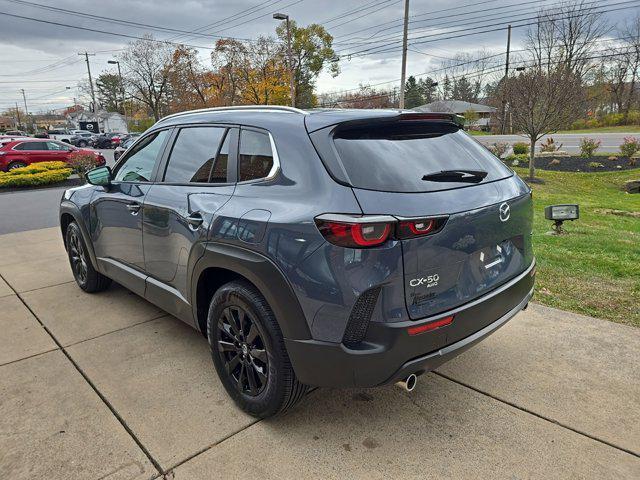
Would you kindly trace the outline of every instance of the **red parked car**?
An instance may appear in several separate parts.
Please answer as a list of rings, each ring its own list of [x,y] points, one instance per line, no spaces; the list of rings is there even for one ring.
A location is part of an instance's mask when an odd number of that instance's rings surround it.
[[[0,149],[0,171],[8,171],[14,168],[23,167],[36,162],[53,161],[62,161],[67,162],[71,153],[79,151],[89,153],[96,156],[96,165],[101,166],[106,164],[105,158],[98,152],[87,149],[80,149],[60,141],[31,138],[12,141],[3,145]]]

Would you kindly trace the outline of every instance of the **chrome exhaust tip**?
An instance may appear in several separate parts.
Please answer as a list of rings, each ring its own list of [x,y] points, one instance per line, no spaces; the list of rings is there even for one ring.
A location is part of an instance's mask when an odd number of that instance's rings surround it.
[[[415,374],[411,374],[403,380],[396,383],[397,386],[408,392],[410,392],[414,390],[417,384],[417,377]]]

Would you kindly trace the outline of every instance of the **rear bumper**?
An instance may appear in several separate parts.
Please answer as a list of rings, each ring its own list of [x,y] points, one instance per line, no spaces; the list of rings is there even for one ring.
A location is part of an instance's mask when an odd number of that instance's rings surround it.
[[[350,349],[341,344],[310,340],[285,340],[287,350],[298,379],[307,385],[333,387],[369,387],[395,382],[413,373],[419,374],[432,370],[466,350],[501,327],[527,305],[532,296],[535,273],[535,261],[525,272],[493,291],[467,304],[436,316],[414,321],[390,323],[370,323],[365,340],[358,348]],[[451,315],[455,316],[452,324],[420,335],[410,336],[407,329]],[[462,338],[457,338],[461,327],[468,329],[471,324],[480,326]]]

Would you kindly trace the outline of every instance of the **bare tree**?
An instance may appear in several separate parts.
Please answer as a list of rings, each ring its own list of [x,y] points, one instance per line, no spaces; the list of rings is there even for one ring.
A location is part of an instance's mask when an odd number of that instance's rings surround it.
[[[524,73],[508,78],[505,83],[506,98],[511,114],[512,121],[515,128],[527,135],[530,141],[529,179],[535,179],[535,165],[534,160],[536,142],[544,135],[555,132],[572,121],[576,110],[580,109],[584,99],[584,95],[581,82],[574,74],[564,68],[558,68],[554,71],[549,72],[545,69],[534,68]]]
[[[162,108],[165,102],[168,88],[168,84],[172,63],[173,47],[169,44],[157,41],[150,35],[145,34],[144,38],[131,43],[119,57],[124,69],[123,75],[125,84],[132,97],[147,107],[156,121],[160,119],[162,114]]]
[[[525,43],[538,68],[544,68],[549,72],[556,70],[557,66],[561,65],[577,77],[582,78],[592,63],[588,57],[600,39],[610,30],[596,2],[581,0],[577,2],[562,2],[556,6],[541,10],[538,14],[537,23],[529,28]]]
[[[463,100],[477,103],[482,98],[488,83],[495,79],[496,73],[496,67],[501,66],[503,60],[497,55],[491,55],[485,50],[480,50],[470,53],[460,53],[449,59],[446,59],[441,62],[441,77],[448,78],[450,91],[443,93],[443,97],[451,96],[457,100]]]

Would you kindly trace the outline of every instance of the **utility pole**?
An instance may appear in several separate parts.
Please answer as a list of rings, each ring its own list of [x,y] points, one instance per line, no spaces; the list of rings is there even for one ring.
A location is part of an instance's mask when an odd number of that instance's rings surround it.
[[[277,20],[286,20],[287,38],[287,50],[289,73],[290,81],[289,79],[290,87],[291,106],[295,108],[295,84],[294,71],[292,50],[291,43],[290,20],[288,14],[278,13],[274,13],[273,18]]]
[[[408,32],[409,6],[409,0],[405,0],[404,19],[403,41],[402,54],[401,80],[400,89],[400,93],[399,108],[404,110],[405,104],[405,93],[406,71],[407,54]]]
[[[81,56],[85,56],[85,57],[87,68],[91,94],[92,102],[92,106],[91,111],[95,113],[96,104],[95,93],[93,84],[92,79],[90,67],[89,58],[88,58],[90,55],[94,57],[95,53],[90,54],[85,51],[84,53],[79,53],[77,54]]]
[[[128,131],[128,122],[127,117],[126,102],[124,84],[123,78],[122,76],[120,62],[115,60],[108,60],[107,63],[110,64],[115,64],[117,65],[120,84],[122,101],[122,105],[125,119],[125,123]]]
[[[16,103],[15,101],[16,115],[17,119],[16,130],[20,130],[21,123],[19,110],[17,101]]]
[[[508,25],[508,29],[507,46],[506,52],[505,73],[503,81],[502,96],[501,126],[501,134],[505,134],[506,114],[506,85],[508,78],[510,55],[511,29],[511,25]]]
[[[25,123],[26,123],[29,117],[28,109],[27,104],[26,98],[25,91],[24,89],[20,89],[20,90],[22,94],[24,103],[25,111],[25,117],[26,115]]]

